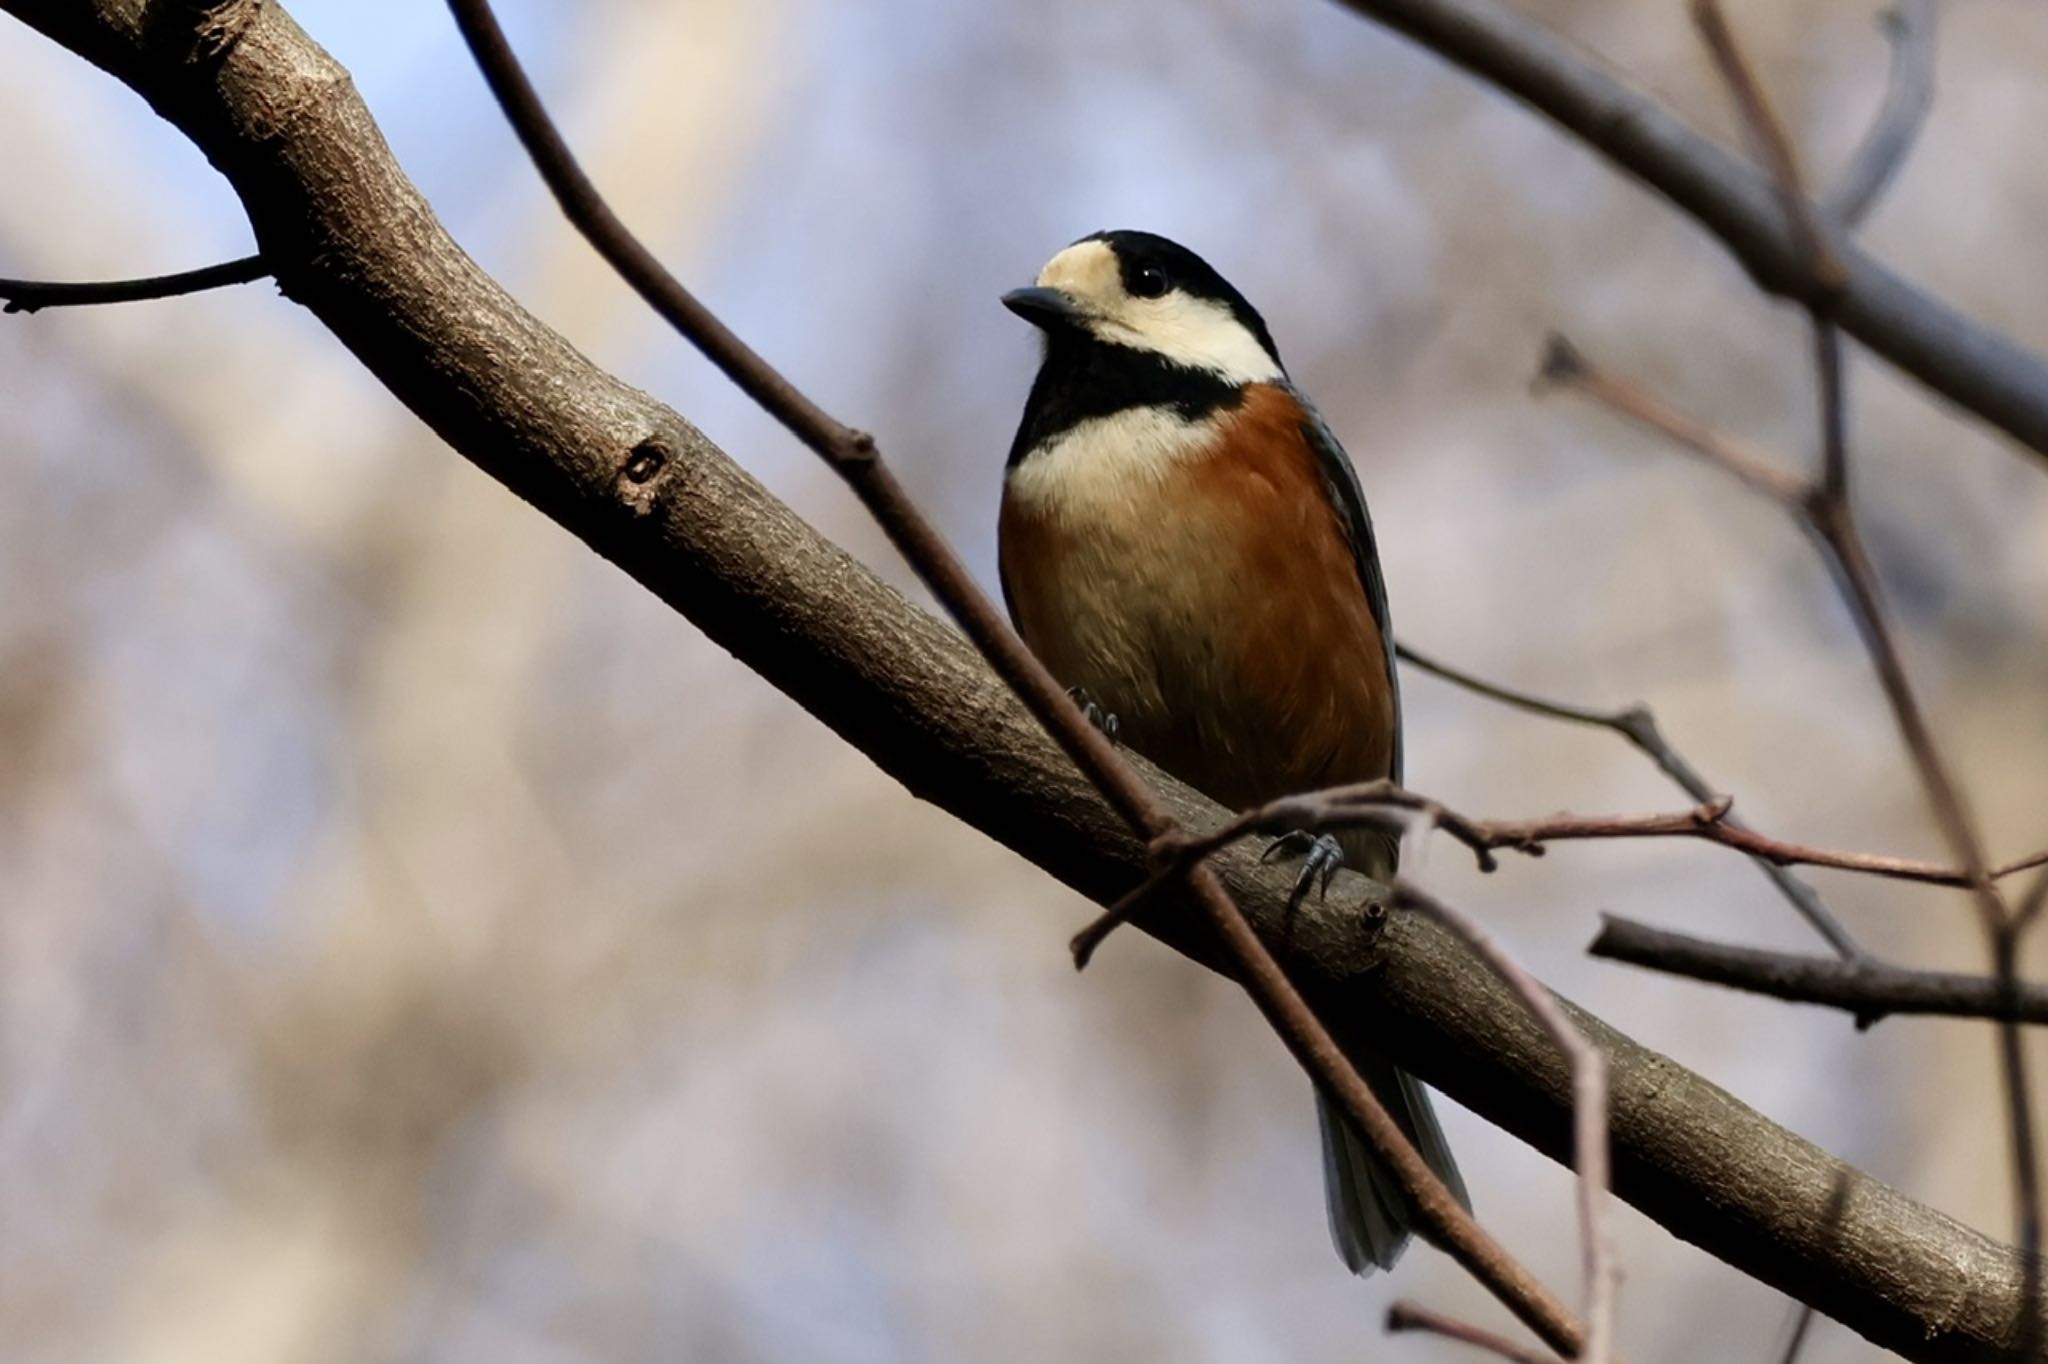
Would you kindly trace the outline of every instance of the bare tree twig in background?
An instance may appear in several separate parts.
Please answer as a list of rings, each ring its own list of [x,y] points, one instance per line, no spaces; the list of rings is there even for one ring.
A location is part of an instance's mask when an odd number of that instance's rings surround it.
[[[1590,955],[1788,1001],[1835,1007],[1856,1015],[1860,1027],[1894,1014],[1919,1014],[1994,1019],[2011,1018],[2027,1024],[2048,1024],[2048,986],[2022,981],[2010,988],[1994,976],[1919,970],[1876,961],[1856,963],[1721,943],[1609,915],[1601,915],[1602,928],[1588,948]]]
[[[1525,712],[1570,723],[1609,729],[1645,754],[1681,789],[1702,805],[1717,800],[1719,793],[1665,737],[1648,707],[1638,704],[1607,711],[1548,699],[1482,679],[1401,643],[1396,650],[1404,661],[1451,684]],[[1868,954],[1828,908],[1816,891],[1784,866],[1761,857],[1751,857],[1754,864],[1844,960],[1864,960]],[[1721,821],[1732,829],[1748,828],[1730,811]]]
[[[1488,1352],[1514,1364],[1559,1364],[1554,1357],[1518,1345],[1496,1334],[1412,1302],[1399,1300],[1389,1306],[1385,1320],[1385,1330],[1390,1334],[1421,1332],[1447,1338]]]
[[[1576,44],[1500,0],[1336,0],[1345,7],[1396,31],[1535,110],[1659,193],[1719,238],[1764,290],[1801,301],[1812,285],[1768,178],[1685,124],[1657,101],[1610,72]],[[1877,354],[2039,453],[2048,456],[2048,361],[1990,327],[1964,316],[1853,247],[1844,247],[1839,320],[1843,328]]]
[[[1614,1258],[1607,1204],[1610,1180],[1609,1101],[1606,1057],[1575,1025],[1556,999],[1472,918],[1403,878],[1395,884],[1396,901],[1421,910],[1451,929],[1515,993],[1570,1062],[1573,1093],[1573,1141],[1582,1260],[1585,1343],[1576,1357],[1587,1364],[1607,1364],[1613,1352],[1614,1302],[1620,1272]]]
[[[43,308],[94,305],[161,299],[256,281],[272,273],[261,255],[250,255],[238,259],[167,275],[99,282],[61,282],[0,279],[0,313],[33,313]]]
[[[1577,390],[1623,416],[1659,432],[1732,475],[1750,489],[1796,511],[1811,491],[1809,482],[1777,468],[1770,459],[1743,442],[1686,413],[1643,388],[1592,364],[1578,346],[1562,334],[1554,333],[1546,339],[1536,378],[1537,391],[1553,386]]]
[[[1847,230],[1860,225],[1893,181],[1923,129],[1934,102],[1938,19],[1937,0],[1898,0],[1894,7],[1881,13],[1879,24],[1889,42],[1891,58],[1885,94],[1877,115],[1837,181],[1822,198],[1821,211]]]
[[[511,49],[487,0],[449,0],[450,8],[494,96],[569,220],[613,268],[662,316],[754,400],[838,472],[982,654],[1108,801],[1143,835],[1156,839],[1175,830],[1172,818],[1137,774],[1024,644],[957,555],[919,511],[881,458],[872,439],[826,414],[703,306],[618,219],[576,161]],[[1419,1213],[1420,1230],[1552,1345],[1577,1354],[1587,1337],[1567,1309],[1474,1220],[1417,1152],[1209,868],[1189,866],[1187,885],[1238,963],[1240,980],[1310,1075],[1335,1094],[1380,1156],[1392,1166]]]

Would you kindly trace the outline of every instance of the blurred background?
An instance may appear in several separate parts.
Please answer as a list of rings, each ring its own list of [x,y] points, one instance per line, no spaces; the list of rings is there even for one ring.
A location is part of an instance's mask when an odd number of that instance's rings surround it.
[[[1454,1359],[1453,1347],[1379,1335],[1396,1293],[1502,1324],[1503,1313],[1430,1249],[1361,1284],[1327,1247],[1308,1085],[1236,991],[1133,935],[1077,977],[1064,944],[1091,908],[1003,849],[912,798],[649,596],[437,443],[307,316],[263,284],[175,301],[0,320],[0,1354],[10,1361],[885,1361]],[[918,0],[504,0],[502,15],[598,181],[708,302],[834,411],[870,429],[991,585],[1000,466],[1036,359],[1034,339],[994,301],[1073,237],[1141,225],[1194,245],[1253,299],[1361,467],[1405,639],[1497,679],[1600,705],[1641,699],[1749,818],[1798,840],[1934,857],[1940,850],[1842,610],[1795,529],[1723,478],[1528,380],[1548,329],[1796,461],[1812,457],[1811,389],[1800,317],[1760,300],[1709,239],[1525,112],[1344,11],[1309,0],[1051,0],[1001,7]],[[1906,1019],[1858,1036],[1846,1020],[1585,960],[1600,910],[1763,945],[1818,946],[1750,866],[1712,848],[1574,845],[1481,879],[1446,847],[1423,870],[1556,986],[1833,1151],[1988,1232],[2009,1235],[2004,1128],[1984,1028]],[[2001,857],[2048,837],[2048,481],[2043,469],[1863,357],[1854,366],[1859,495],[1917,674]],[[417,0],[294,0],[296,17],[348,65],[406,167],[483,264],[594,357],[674,404],[811,519],[898,583],[907,576],[838,485],[659,325],[563,226],[486,96],[442,6]],[[249,249],[237,203],[195,151],[108,77],[0,18],[0,275],[87,278],[178,270]],[[1864,235],[1883,259],[2037,348],[2048,348],[2045,14],[2020,0],[1945,3],[1937,106],[1922,143]],[[1411,781],[1480,815],[1668,809],[1684,802],[1613,735],[1569,731],[1409,678]],[[1887,53],[1867,0],[1744,0],[1729,7],[1821,180],[1840,168],[1881,96]],[[1790,1320],[1786,1301],[1624,1210],[1622,1348],[1632,1360],[1772,1359]],[[1485,1221],[1554,1286],[1577,1293],[1568,1174],[1450,1105],[1444,1117]],[[1677,3],[1551,0],[1529,4],[1725,140],[1736,132]],[[1983,962],[1968,905],[1953,893],[1820,876],[1835,908],[1872,947],[1929,966]],[[1807,1359],[1870,1359],[1873,1349],[1823,1323]]]

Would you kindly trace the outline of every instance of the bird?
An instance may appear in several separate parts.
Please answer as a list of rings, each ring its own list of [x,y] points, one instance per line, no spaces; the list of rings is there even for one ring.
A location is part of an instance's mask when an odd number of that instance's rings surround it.
[[[1044,352],[1008,456],[998,520],[998,575],[1013,625],[1040,660],[1108,736],[1220,803],[1238,809],[1320,786],[1401,776],[1400,702],[1385,585],[1363,492],[1348,454],[1286,372],[1264,318],[1213,267],[1185,246],[1147,231],[1098,231],[1057,252],[1029,286],[1003,294],[1002,304],[1041,332]],[[1418,1216],[1401,1183],[1320,1086],[1317,1098],[1330,1235],[1345,1266],[1358,1275],[1393,1267]],[[1423,1085],[1383,1057],[1363,1058],[1360,1072],[1424,1158],[1467,1208],[1470,1200]],[[1386,884],[1394,877],[1399,841],[1384,832],[1283,836],[1274,849],[1301,857],[1296,900],[1345,863]]]

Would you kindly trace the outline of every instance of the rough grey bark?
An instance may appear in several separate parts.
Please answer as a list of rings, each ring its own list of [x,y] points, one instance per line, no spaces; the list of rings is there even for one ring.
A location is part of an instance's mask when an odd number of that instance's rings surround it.
[[[313,311],[362,362],[452,446],[636,578],[918,794],[986,831],[1096,901],[1107,903],[1142,877],[1145,851],[956,634],[917,609],[801,521],[674,412],[600,370],[516,303],[456,246],[403,175],[346,75],[276,4],[247,0],[0,0],[5,9],[124,80],[197,143],[236,188],[284,293]],[[1670,1230],[1915,1361],[1974,1361],[2009,1357],[2021,1284],[2014,1252],[1842,1164],[1683,1068],[1575,1010],[1576,1022],[1611,1054],[1617,1192]],[[1361,914],[1359,881],[1345,876],[1328,901],[1282,923],[1287,877],[1234,852],[1216,862],[1230,889],[1346,1043],[1366,1041],[1556,1159],[1570,1154],[1569,1075],[1563,1058],[1504,985],[1440,928],[1415,914]],[[1195,917],[1161,908],[1139,922],[1161,941],[1214,968],[1223,960]],[[1160,779],[1182,820],[1200,828],[1223,818],[1216,807]],[[648,725],[689,723],[688,715],[649,714]]]

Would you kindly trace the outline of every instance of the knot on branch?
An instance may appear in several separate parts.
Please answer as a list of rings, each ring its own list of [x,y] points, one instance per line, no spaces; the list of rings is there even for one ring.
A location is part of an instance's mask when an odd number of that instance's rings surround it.
[[[1709,827],[1721,824],[1730,814],[1734,801],[1732,795],[1723,794],[1696,807],[1692,812],[1693,823],[1701,827]]]
[[[839,464],[865,466],[874,464],[879,457],[877,442],[871,433],[856,428],[842,427],[835,439],[833,457]]]
[[[636,515],[644,515],[652,511],[659,500],[660,486],[674,463],[674,451],[662,438],[650,435],[634,445],[617,467],[614,482],[615,495]]]
[[[668,450],[658,440],[648,440],[635,447],[621,470],[621,477],[631,484],[647,484],[665,467],[670,457]]]

